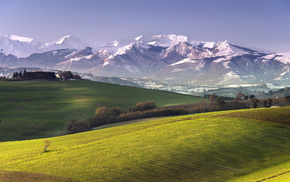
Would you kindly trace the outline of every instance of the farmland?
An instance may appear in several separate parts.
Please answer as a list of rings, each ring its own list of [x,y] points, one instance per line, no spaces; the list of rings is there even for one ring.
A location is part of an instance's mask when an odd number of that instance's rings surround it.
[[[266,179],[277,181],[289,180],[290,163],[289,142],[290,135],[289,126],[290,108],[285,106],[280,108],[252,109],[233,111],[214,112],[192,115],[165,118],[92,131],[76,134],[43,139],[8,142],[0,142],[0,180],[13,178],[19,180],[35,181],[43,179],[50,179],[50,181],[259,181]],[[52,141],[46,152],[43,151],[44,140]]]
[[[120,107],[126,110],[130,107],[134,106],[136,103],[150,100],[155,102],[158,107],[179,104],[200,102],[201,98],[167,92],[123,86],[111,84],[88,81],[80,80],[82,81],[27,81],[5,82],[0,82],[0,121],[0,141],[5,141],[29,139],[57,136],[65,129],[65,124],[73,119],[80,120],[94,116],[94,111],[99,107]]]

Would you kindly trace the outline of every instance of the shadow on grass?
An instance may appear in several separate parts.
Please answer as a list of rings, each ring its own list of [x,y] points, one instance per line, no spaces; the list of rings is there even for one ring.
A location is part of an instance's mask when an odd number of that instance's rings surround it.
[[[0,181],[11,182],[21,181],[41,182],[45,181],[46,182],[77,182],[70,179],[59,177],[43,174],[36,173],[32,173],[15,171],[0,171]]]

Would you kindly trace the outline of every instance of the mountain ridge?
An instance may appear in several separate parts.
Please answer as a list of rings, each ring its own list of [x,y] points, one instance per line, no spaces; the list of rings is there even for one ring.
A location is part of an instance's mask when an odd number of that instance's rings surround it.
[[[98,47],[90,46],[74,36],[65,36],[50,43],[42,44],[44,43],[31,44],[36,41],[30,38],[12,35],[12,36],[0,37],[0,66],[12,67],[23,66],[35,66],[47,69],[55,69],[68,70],[79,72],[91,73],[97,76],[111,76],[118,77],[147,78],[174,83],[201,85],[220,85],[238,83],[269,83],[286,85],[290,78],[290,54],[258,51],[230,43],[228,41],[216,42],[205,42],[191,41],[189,37],[183,35],[169,34],[161,34],[152,36],[139,36],[132,39],[111,42]],[[18,57],[16,53],[21,54],[21,48],[35,52],[26,57]],[[19,46],[12,46],[9,44],[14,44]],[[4,50],[5,46],[9,48]]]

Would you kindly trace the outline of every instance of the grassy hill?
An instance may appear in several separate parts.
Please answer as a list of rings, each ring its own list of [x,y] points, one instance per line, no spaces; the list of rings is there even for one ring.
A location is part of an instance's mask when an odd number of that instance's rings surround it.
[[[290,107],[280,108],[254,109],[235,111],[216,112],[167,118],[158,120],[148,121],[71,135],[49,138],[48,140],[52,142],[47,152],[43,152],[44,139],[8,142],[0,142],[0,182],[11,179],[15,181],[25,180],[30,181],[41,181],[41,179],[49,181],[149,181],[258,181],[265,179],[283,181],[289,181],[290,161],[290,128]]]
[[[0,120],[3,120],[0,124],[0,141],[28,139],[55,136],[59,135],[62,131],[66,123],[74,119],[79,120],[92,117],[97,107],[105,106],[106,107],[120,107],[126,110],[130,107],[134,106],[136,103],[151,100],[159,106],[198,102],[201,98],[161,91],[152,90],[102,83],[87,81],[25,81],[18,81],[16,82],[0,82]]]

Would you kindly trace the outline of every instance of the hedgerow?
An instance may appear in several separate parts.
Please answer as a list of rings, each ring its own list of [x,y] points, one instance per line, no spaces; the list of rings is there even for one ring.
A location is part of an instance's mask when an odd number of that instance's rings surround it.
[[[94,118],[90,118],[83,121],[75,121],[69,122],[66,126],[66,130],[65,134],[70,134],[87,131],[95,127],[107,124],[120,122],[138,119],[145,118],[167,116],[175,116],[196,113],[209,112],[213,111],[228,110],[239,109],[250,108],[249,102],[239,102],[235,101],[229,102],[224,102],[221,100],[218,102],[211,103],[203,102],[195,104],[191,104],[180,106],[176,106],[157,108],[154,102],[150,101],[138,103],[134,107],[130,108],[125,112],[118,107],[114,108],[99,107],[95,112]]]

